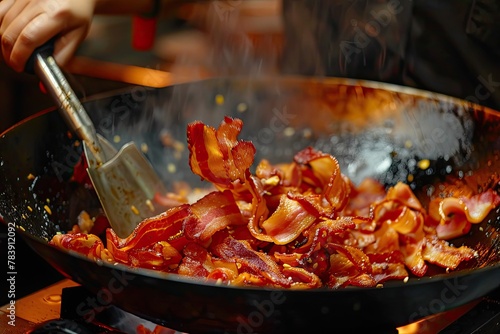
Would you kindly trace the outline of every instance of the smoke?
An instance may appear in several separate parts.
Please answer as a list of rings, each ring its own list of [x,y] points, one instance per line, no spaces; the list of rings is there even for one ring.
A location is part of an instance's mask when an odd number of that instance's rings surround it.
[[[273,74],[277,72],[282,46],[282,22],[281,1],[273,0],[219,0],[198,2],[189,5],[181,12],[190,26],[194,28],[177,34],[178,41],[175,36],[167,35],[159,43],[158,52],[165,54],[170,53],[173,63],[169,70],[175,73],[185,73],[187,67],[191,69],[190,75],[196,79],[208,76],[235,76],[244,75],[249,77]],[[192,71],[198,68],[198,73]],[[172,51],[177,47],[178,51]]]

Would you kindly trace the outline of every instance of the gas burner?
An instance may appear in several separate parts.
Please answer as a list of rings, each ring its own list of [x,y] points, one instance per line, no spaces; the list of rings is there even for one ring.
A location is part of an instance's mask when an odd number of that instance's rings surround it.
[[[29,333],[33,334],[56,333],[74,334],[115,333],[138,334],[183,334],[177,331],[160,326],[124,311],[112,305],[105,307],[97,307],[90,313],[82,309],[81,305],[92,305],[91,301],[97,298],[87,290],[73,281],[66,279],[16,301],[15,327],[8,325],[10,311],[7,304],[0,308],[2,315],[0,322],[0,328],[9,328],[9,333]],[[384,329],[376,331],[370,328],[370,333],[391,334],[457,334],[494,334],[500,332],[500,289],[495,291],[486,297],[449,311],[430,316],[411,324],[394,329]]]

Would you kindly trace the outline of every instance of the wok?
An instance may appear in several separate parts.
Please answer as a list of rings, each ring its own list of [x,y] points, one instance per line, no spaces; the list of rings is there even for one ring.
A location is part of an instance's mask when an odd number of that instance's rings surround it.
[[[378,179],[388,187],[401,180],[409,183],[424,204],[433,196],[451,190],[471,189],[475,192],[497,186],[499,169],[500,117],[495,111],[461,100],[428,92],[380,83],[333,78],[323,79],[281,77],[257,79],[222,78],[175,85],[159,89],[133,87],[88,99],[84,104],[99,132],[113,142],[133,140],[143,148],[170,190],[175,181],[183,180],[193,185],[201,185],[199,178],[191,174],[187,163],[188,151],[171,142],[186,143],[186,124],[197,119],[216,127],[225,115],[241,118],[245,124],[240,138],[252,140],[257,149],[256,162],[265,157],[274,162],[290,161],[295,152],[309,145],[338,157],[343,172],[356,183],[369,176]],[[100,205],[91,190],[69,180],[82,151],[56,112],[47,109],[11,128],[0,136],[0,212],[6,224],[15,225],[18,233],[43,258],[59,271],[96,294],[95,303],[81,304],[77,312],[90,321],[100,307],[112,304],[148,320],[182,331],[193,333],[286,333],[317,330],[321,331],[358,332],[363,328],[392,329],[434,313],[448,310],[483,296],[500,286],[499,237],[499,210],[492,212],[481,224],[475,225],[467,236],[453,241],[456,245],[466,244],[478,250],[478,257],[450,273],[434,269],[431,276],[387,283],[381,288],[348,288],[340,290],[323,289],[304,291],[222,286],[175,275],[91,261],[77,254],[53,248],[47,242],[56,232],[70,229],[82,209],[96,213]],[[430,167],[422,170],[417,162],[428,158]]]

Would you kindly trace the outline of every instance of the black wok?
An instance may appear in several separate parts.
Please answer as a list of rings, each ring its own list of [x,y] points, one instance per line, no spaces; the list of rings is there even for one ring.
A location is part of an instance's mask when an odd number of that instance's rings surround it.
[[[137,87],[90,99],[84,103],[100,133],[121,145],[130,139],[147,145],[147,155],[170,188],[174,181],[183,180],[199,185],[199,178],[191,175],[187,162],[187,151],[161,144],[167,135],[181,143],[186,143],[186,124],[199,119],[216,127],[225,115],[241,118],[245,123],[241,138],[253,140],[257,148],[257,160],[265,157],[274,162],[289,161],[295,152],[309,145],[337,156],[341,163],[342,171],[357,182],[369,175],[390,186],[400,180],[409,183],[424,203],[441,192],[467,187],[475,192],[497,186],[499,169],[500,115],[491,110],[449,97],[385,84],[337,79],[318,80],[299,78],[238,79],[211,79],[154,90]],[[81,304],[77,312],[90,320],[97,310],[95,306],[112,304],[146,319],[175,329],[192,333],[295,333],[301,330],[328,332],[357,332],[364,328],[392,328],[412,322],[430,314],[448,310],[483,296],[500,286],[499,241],[497,231],[499,226],[498,211],[492,212],[483,223],[474,226],[470,234],[453,242],[477,248],[478,257],[451,273],[434,270],[432,277],[387,283],[381,288],[350,288],[342,290],[324,290],[300,291],[218,286],[178,276],[93,262],[81,256],[50,247],[47,242],[56,232],[70,229],[81,209],[98,212],[99,206],[92,191],[69,181],[82,150],[67,133],[67,129],[57,112],[48,110],[18,124],[0,136],[0,213],[6,223],[15,225],[18,232],[40,256],[65,275],[97,294],[97,303]],[[418,168],[420,159],[428,159],[431,165],[425,170]]]

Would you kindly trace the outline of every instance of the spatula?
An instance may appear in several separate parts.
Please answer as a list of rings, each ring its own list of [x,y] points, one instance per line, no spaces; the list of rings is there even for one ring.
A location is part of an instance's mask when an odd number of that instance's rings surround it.
[[[166,194],[166,188],[150,163],[133,142],[126,143],[118,152],[112,144],[96,132],[95,128],[89,116],[52,56],[53,50],[53,44],[49,42],[35,51],[27,65],[27,72],[31,69],[39,78],[44,85],[47,91],[58,105],[61,115],[69,126],[83,142],[84,150],[88,165],[87,171],[110,224],[117,235],[122,238],[129,236],[137,225],[144,219],[160,213],[164,209],[154,202],[155,193]]]

